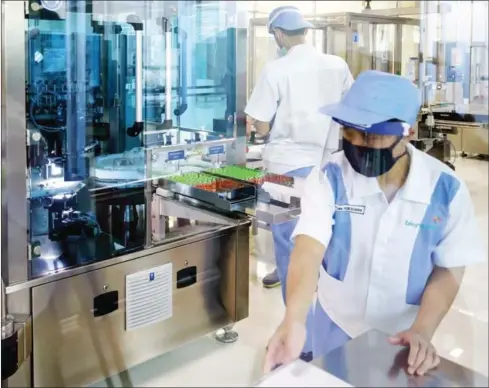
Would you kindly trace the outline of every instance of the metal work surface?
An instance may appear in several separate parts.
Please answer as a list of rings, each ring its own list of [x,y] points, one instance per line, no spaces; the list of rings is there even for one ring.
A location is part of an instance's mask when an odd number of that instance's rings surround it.
[[[408,348],[401,349],[388,343],[388,336],[376,330],[372,330],[348,342],[345,346],[335,349],[323,357],[313,360],[313,364],[353,386],[362,387],[488,387],[489,381],[487,377],[447,360],[443,359],[438,367],[424,376],[409,376],[406,371]]]

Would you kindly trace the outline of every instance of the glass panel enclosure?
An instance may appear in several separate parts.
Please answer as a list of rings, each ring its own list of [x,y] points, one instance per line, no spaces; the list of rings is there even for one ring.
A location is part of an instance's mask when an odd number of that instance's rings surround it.
[[[29,0],[26,18],[26,120],[28,144],[28,183],[30,278],[55,271],[109,258],[143,248],[147,243],[145,182],[150,170],[159,174],[178,171],[178,165],[163,157],[155,157],[149,170],[146,160],[145,148],[189,143],[200,140],[193,131],[208,132],[208,139],[231,136],[236,113],[236,29],[231,27],[234,8],[221,1],[198,3],[192,1],[170,2],[139,1],[125,2],[79,0],[66,2]]]
[[[351,25],[352,32],[351,33],[351,52],[348,54],[344,50],[343,58],[346,59],[346,55],[350,56],[348,61],[353,78],[359,75],[362,71],[373,68],[378,62],[373,50],[375,41],[374,34],[374,28],[372,24],[361,22],[352,22]],[[336,32],[335,40],[336,42],[335,47],[346,47],[343,45],[339,45],[342,39],[347,39],[347,33],[343,30],[339,30],[342,32]]]
[[[181,109],[182,113],[178,117],[178,126],[187,129],[219,133],[221,135],[231,136],[233,117],[235,113],[235,87],[236,81],[235,44],[236,38],[235,29],[230,27],[235,11],[233,2],[211,1],[196,6],[192,1],[180,1],[177,22],[181,40],[178,45],[180,52],[180,60],[179,83],[181,94],[180,98],[187,110]]]
[[[417,58],[419,43],[419,27],[415,25],[416,21],[407,19],[397,19],[370,18],[366,15],[346,14],[345,16],[337,15],[326,15],[318,21],[318,28],[322,28],[325,37],[323,51],[327,53],[339,56],[346,60],[354,77],[366,70],[373,69],[386,72],[407,75],[410,68],[410,62],[413,57]],[[418,38],[416,42],[412,43],[413,36]]]
[[[112,173],[116,171],[121,180],[136,181],[144,178],[144,164],[139,166],[121,157],[125,151],[141,146],[140,137],[128,135],[128,129],[136,119],[133,88],[136,69],[134,59],[136,40],[134,28],[128,23],[115,20],[102,9],[94,10],[91,2],[82,1],[41,3],[31,0],[26,25],[26,105],[28,140],[28,193],[30,224],[29,232],[32,278],[46,273],[106,258],[144,246],[145,230],[144,196],[142,189],[137,186],[124,192],[117,190],[99,190],[104,177],[93,172],[98,169],[97,158],[106,157]]]
[[[422,20],[429,34],[423,34],[424,52],[426,67],[421,76],[425,92],[425,105],[441,105],[445,109],[453,109],[460,115],[472,115],[476,122],[487,122],[488,74],[488,21],[487,17],[488,7],[487,1],[474,1],[470,2],[456,1],[443,1],[437,4],[429,2],[425,4],[425,12],[422,16]]]

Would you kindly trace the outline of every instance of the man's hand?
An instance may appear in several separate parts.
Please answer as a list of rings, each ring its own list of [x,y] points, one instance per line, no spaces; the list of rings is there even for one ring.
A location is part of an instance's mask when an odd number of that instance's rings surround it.
[[[389,338],[389,342],[394,345],[406,346],[409,347],[408,366],[407,372],[412,375],[416,374],[421,376],[430,370],[435,368],[440,364],[440,359],[436,352],[436,350],[427,337],[429,337],[413,329],[409,329]]]
[[[276,330],[269,342],[267,348],[264,365],[264,374],[268,373],[278,366],[288,364],[298,359],[305,343],[306,337],[306,329],[305,325],[297,322],[290,322],[284,320]]]

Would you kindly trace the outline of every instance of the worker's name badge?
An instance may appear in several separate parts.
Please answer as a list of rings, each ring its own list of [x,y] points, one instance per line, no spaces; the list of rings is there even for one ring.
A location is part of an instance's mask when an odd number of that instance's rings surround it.
[[[336,211],[341,212],[349,212],[351,213],[363,215],[365,212],[365,206],[361,205],[335,205],[335,207]]]

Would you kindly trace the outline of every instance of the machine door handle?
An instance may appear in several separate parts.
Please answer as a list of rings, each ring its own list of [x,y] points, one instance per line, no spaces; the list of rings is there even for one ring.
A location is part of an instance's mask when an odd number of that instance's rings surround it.
[[[132,127],[127,128],[127,132],[128,136],[135,137],[139,135],[144,129],[143,114],[143,63],[142,65],[143,57],[143,43],[142,39],[143,31],[143,23],[137,15],[130,15],[127,19],[127,23],[133,26],[135,32],[136,44],[135,71],[135,95],[136,99],[135,104],[135,121]]]
[[[173,111],[176,116],[181,116],[186,111],[188,107],[187,98],[187,44],[188,36],[186,32],[182,29],[176,26],[173,30],[174,32],[180,40],[179,47],[180,45],[180,84],[179,86],[180,102],[179,106]]]
[[[177,280],[176,285],[177,289],[185,288],[194,284],[197,282],[197,268],[196,266],[192,266],[179,270],[177,273]]]
[[[171,129],[173,126],[172,119],[173,115],[172,106],[172,30],[170,22],[168,18],[163,17],[156,22],[162,27],[162,32],[165,37],[165,119],[163,125],[163,129]]]
[[[118,302],[119,298],[118,291],[109,291],[94,297],[93,302],[93,313],[94,317],[100,317],[108,314],[118,309]]]

